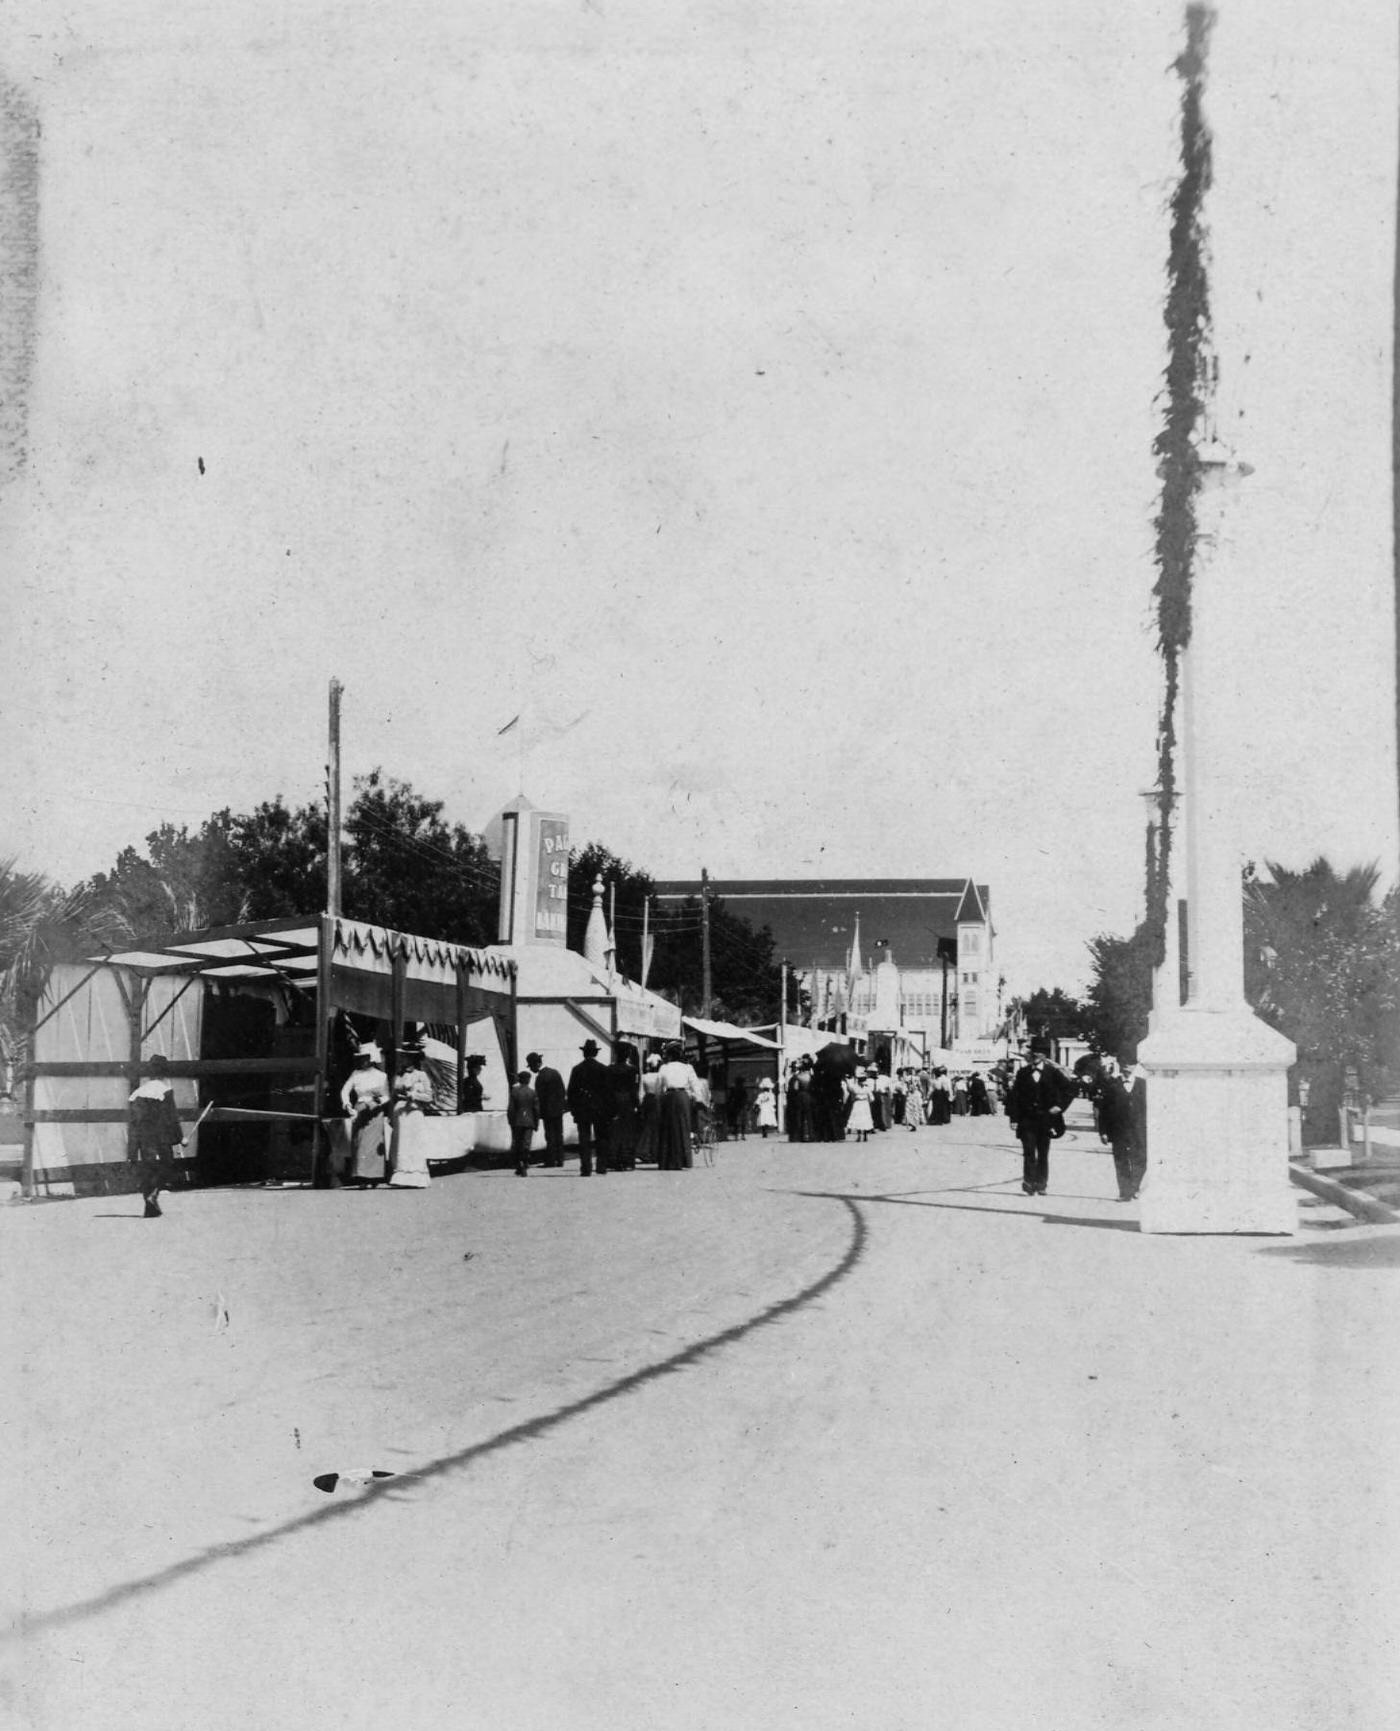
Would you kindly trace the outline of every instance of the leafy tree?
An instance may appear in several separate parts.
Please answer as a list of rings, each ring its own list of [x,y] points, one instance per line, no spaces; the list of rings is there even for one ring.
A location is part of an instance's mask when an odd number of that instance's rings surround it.
[[[1158,956],[1158,932],[1145,921],[1127,938],[1101,934],[1090,940],[1091,980],[1084,1004],[1086,1036],[1098,1053],[1134,1058],[1139,1041],[1145,1037],[1152,1003],[1152,975]]]
[[[645,903],[656,891],[652,875],[626,861],[599,842],[592,841],[571,851],[568,888],[567,943],[570,948],[581,952],[593,898],[593,885],[600,879],[604,886],[604,911],[610,910],[610,891],[615,888],[615,918],[613,931],[619,971],[633,979],[641,978],[641,948]]]
[[[344,819],[349,845],[343,861],[343,899],[345,915],[394,929],[471,945],[483,945],[495,939],[499,896],[499,867],[489,858],[483,841],[460,824],[449,825],[442,816],[443,803],[417,794],[409,784],[385,777],[378,769],[355,780],[355,796]]]
[[[230,835],[233,822],[228,811],[213,814],[195,831],[166,824],[146,835],[144,855],[131,845],[122,851],[110,872],[97,874],[88,886],[92,897],[132,936],[227,924],[251,917]]]
[[[781,992],[781,966],[775,955],[775,940],[768,926],[755,930],[746,920],[729,912],[720,897],[710,898],[712,985],[712,1012],[715,1019],[732,1021],[741,1025],[771,1022],[777,1018]],[[702,910],[699,898],[692,897],[679,904],[669,904],[659,920],[655,958],[649,984],[675,999],[689,1013],[699,1013],[703,1000],[703,961]]]
[[[156,934],[205,926],[312,914],[325,906],[327,817],[319,804],[290,808],[279,796],[245,814],[215,813],[195,831],[167,825],[147,836],[144,853],[128,846],[109,872],[96,875],[89,887],[92,897],[133,935]],[[344,822],[342,905],[346,916],[421,935],[478,945],[494,940],[500,875],[481,838],[443,818],[443,806],[377,769],[357,779]]]
[[[249,919],[270,919],[302,916],[325,906],[327,822],[325,808],[319,804],[290,809],[280,796],[230,820],[229,839],[237,877],[245,895]]]
[[[1046,1036],[1054,1038],[1087,1039],[1091,1037],[1093,1022],[1091,1013],[1085,1004],[1058,987],[1050,989],[1042,987],[1017,1002],[1030,1036]]]

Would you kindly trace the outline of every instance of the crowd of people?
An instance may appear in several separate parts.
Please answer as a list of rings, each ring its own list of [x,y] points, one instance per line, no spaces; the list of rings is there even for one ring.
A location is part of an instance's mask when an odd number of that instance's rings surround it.
[[[790,1142],[841,1141],[849,1131],[864,1142],[874,1133],[902,1127],[912,1131],[927,1125],[946,1125],[956,1117],[995,1115],[1003,1092],[999,1072],[990,1080],[979,1071],[951,1071],[945,1066],[908,1066],[891,1072],[874,1065],[855,1064],[848,1074],[804,1056],[789,1067],[785,1082],[787,1136]]]
[[[1092,1100],[1099,1139],[1112,1150],[1120,1200],[1136,1198],[1146,1170],[1146,1080],[1141,1067],[1109,1057],[1084,1060],[1075,1076],[1057,1067],[1038,1041],[1019,1065],[1001,1064],[987,1073],[924,1064],[891,1070],[847,1057],[804,1056],[791,1065],[782,1081],[788,1142],[870,1141],[876,1133],[950,1124],[956,1117],[994,1115],[1002,1106],[1022,1147],[1024,1194],[1046,1194],[1050,1143],[1064,1133],[1064,1110],[1081,1091]],[[669,1171],[693,1167],[701,1114],[710,1113],[710,1091],[675,1040],[642,1062],[634,1044],[617,1042],[609,1065],[600,1061],[598,1042],[588,1039],[567,1079],[532,1051],[510,1087],[506,1111],[515,1175],[527,1177],[537,1133],[543,1128],[543,1166],[564,1166],[564,1117],[573,1117],[582,1177],[632,1170],[644,1162]],[[334,1174],[338,1183],[420,1190],[430,1182],[424,1119],[438,1110],[421,1041],[402,1045],[392,1084],[377,1045],[361,1044],[340,1097],[348,1134]],[[134,1146],[148,1218],[160,1215],[159,1194],[170,1185],[174,1149],[184,1141],[165,1059],[156,1056],[131,1100]],[[779,1133],[778,1090],[773,1078],[762,1076],[751,1094],[746,1078],[736,1074],[728,1089],[724,1108],[730,1135],[741,1139],[750,1128],[765,1138]],[[462,1113],[484,1111],[483,1057],[468,1055],[457,1106]]]

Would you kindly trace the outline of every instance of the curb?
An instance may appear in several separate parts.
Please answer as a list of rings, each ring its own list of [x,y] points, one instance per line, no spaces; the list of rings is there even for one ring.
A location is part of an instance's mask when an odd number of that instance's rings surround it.
[[[1290,1162],[1290,1178],[1294,1184],[1370,1223],[1385,1224],[1400,1224],[1400,1212],[1366,1193],[1354,1189],[1334,1179],[1326,1177],[1296,1162]]]

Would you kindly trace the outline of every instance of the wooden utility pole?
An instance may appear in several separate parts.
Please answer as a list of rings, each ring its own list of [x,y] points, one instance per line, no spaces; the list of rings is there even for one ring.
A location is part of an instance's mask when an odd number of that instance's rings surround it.
[[[710,918],[710,893],[708,871],[702,867],[702,895],[701,900],[702,922],[702,1015],[706,1020],[712,1017],[712,972]]]
[[[338,679],[331,678],[329,692],[327,788],[327,880],[326,907],[319,931],[316,993],[315,1084],[314,1088],[311,1180],[312,1187],[325,1187],[335,1182],[330,1169],[325,1123],[330,1052],[330,1003],[336,922],[341,912],[341,783],[340,711],[342,687]]]
[[[332,678],[329,688],[329,746],[327,776],[328,807],[327,816],[327,889],[326,912],[332,918],[340,916],[342,899],[341,860],[341,762],[340,723],[342,686],[338,679]]]

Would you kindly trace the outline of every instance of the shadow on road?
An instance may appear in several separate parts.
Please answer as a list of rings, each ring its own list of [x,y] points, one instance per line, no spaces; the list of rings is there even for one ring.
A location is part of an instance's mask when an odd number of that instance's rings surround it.
[[[1400,1233],[1381,1236],[1321,1242],[1315,1240],[1305,1243],[1270,1246],[1259,1251],[1260,1255],[1298,1263],[1333,1268],[1375,1269],[1380,1268],[1400,1268]]]
[[[1035,1209],[1013,1206],[999,1208],[980,1203],[941,1202],[922,1200],[919,1193],[891,1193],[853,1194],[799,1191],[794,1194],[840,1200],[850,1203],[884,1203],[964,1213],[976,1212],[1037,1221],[1042,1224],[1072,1226],[1134,1232],[1139,1231],[1137,1219],[1105,1219],[1060,1215]],[[958,1192],[948,1191],[927,1194],[954,1194]]]
[[[67,1606],[20,1619],[0,1633],[0,1646],[9,1646],[40,1632],[77,1624],[154,1593],[215,1566],[267,1549],[284,1539],[333,1522],[355,1518],[385,1500],[402,1500],[416,1487],[458,1473],[483,1458],[547,1434],[575,1418],[636,1391],[655,1380],[688,1369],[760,1328],[780,1322],[824,1295],[853,1272],[865,1254],[868,1230],[856,1204],[867,1199],[822,1195],[820,1199],[842,1201],[851,1217],[851,1237],[844,1254],[827,1272],[790,1297],[764,1307],[746,1319],[542,1415],[510,1427],[478,1443],[368,1487],[352,1501],[329,1504],[248,1537],[210,1546],[180,1561]]]

